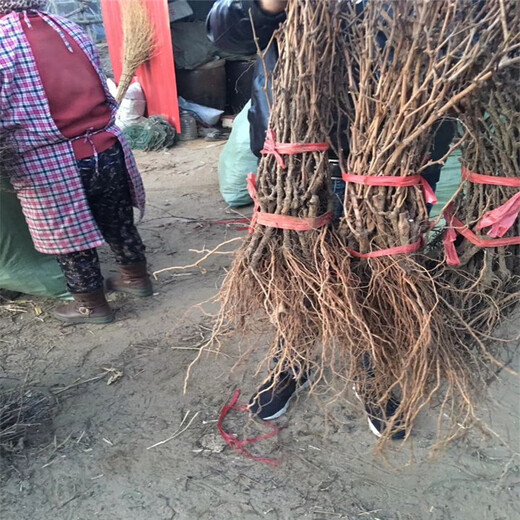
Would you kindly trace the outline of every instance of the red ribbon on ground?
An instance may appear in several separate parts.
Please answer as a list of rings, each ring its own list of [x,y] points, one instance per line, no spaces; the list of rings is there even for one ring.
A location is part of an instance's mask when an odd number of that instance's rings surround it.
[[[443,211],[447,227],[444,238],[444,244],[446,255],[448,265],[460,265],[460,260],[455,245],[455,241],[458,233],[462,235],[474,245],[484,248],[504,247],[512,245],[520,245],[520,236],[504,238],[497,238],[483,239],[470,230],[469,227],[456,218],[453,213],[453,206],[451,205]]]
[[[333,218],[332,212],[328,212],[318,217],[296,217],[263,212],[261,210],[257,194],[256,183],[256,177],[254,173],[250,173],[247,178],[247,185],[249,193],[254,202],[254,211],[249,230],[253,232],[257,224],[263,225],[268,227],[298,231],[308,231],[318,229],[330,223]]]
[[[514,224],[520,213],[520,193],[517,193],[501,206],[484,214],[477,225],[476,229],[480,230],[489,227],[487,235],[493,238],[503,237]],[[464,167],[462,169],[462,177],[469,182],[480,184],[520,188],[520,177],[501,177],[477,174]]]
[[[383,176],[357,175],[343,172],[342,177],[345,182],[350,182],[363,185],[374,186],[401,187],[408,187],[421,185],[424,193],[425,201],[430,204],[435,204],[438,202],[435,193],[427,181],[421,175],[405,176]]]
[[[230,403],[224,406],[220,414],[217,425],[218,430],[228,446],[238,453],[252,460],[265,463],[274,466],[278,465],[280,461],[277,459],[255,456],[245,449],[244,446],[274,437],[279,433],[279,429],[269,421],[264,421],[273,431],[267,434],[244,440],[240,440],[225,430],[223,426],[223,422],[230,411],[233,410],[249,412],[248,406],[236,406],[241,392],[237,389]]]
[[[329,148],[329,144],[325,142],[319,143],[278,143],[276,140],[276,133],[272,130],[267,130],[266,137],[263,150],[260,152],[264,155],[270,154],[274,155],[278,164],[282,169],[286,169],[287,166],[282,156],[283,155],[291,155],[314,152],[326,152]]]

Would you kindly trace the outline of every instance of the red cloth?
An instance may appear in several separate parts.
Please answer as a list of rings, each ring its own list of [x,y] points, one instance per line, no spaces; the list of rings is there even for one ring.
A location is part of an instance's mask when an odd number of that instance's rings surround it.
[[[67,138],[72,139],[107,127],[110,121],[111,114],[100,78],[89,59],[73,38],[63,30],[63,35],[67,40],[74,52],[70,52],[58,32],[36,14],[28,14],[31,28],[26,23],[22,14],[20,18],[24,32],[29,42],[44,89],[46,93],[52,117],[61,133]],[[114,145],[117,139],[113,134],[102,132],[91,137],[91,142],[85,139],[80,139],[72,142],[76,160],[93,156],[96,150],[99,154]]]

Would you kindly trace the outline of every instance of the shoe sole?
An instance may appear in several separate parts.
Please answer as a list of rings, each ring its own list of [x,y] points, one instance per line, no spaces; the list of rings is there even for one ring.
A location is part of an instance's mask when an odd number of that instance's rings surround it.
[[[152,296],[153,294],[153,288],[148,289],[144,289],[138,290],[140,289],[116,289],[108,285],[107,286],[107,290],[111,292],[123,293],[126,294],[143,298]]]
[[[289,407],[292,400],[301,392],[305,390],[310,386],[311,382],[310,379],[303,384],[298,387],[288,400],[285,406],[280,410],[276,413],[271,416],[259,419],[264,421],[268,421],[276,419],[280,417],[286,413]]]
[[[365,410],[365,414],[368,422],[369,430],[378,438],[382,438],[382,434],[379,431],[375,426],[368,415]],[[359,401],[360,401],[364,409],[365,405],[364,402],[361,397],[357,391],[355,384],[353,387],[352,386],[355,395]]]
[[[114,315],[110,316],[94,318],[80,318],[82,317],[74,318],[65,318],[54,314],[54,317],[63,323],[70,324],[106,324],[114,322],[115,317]]]

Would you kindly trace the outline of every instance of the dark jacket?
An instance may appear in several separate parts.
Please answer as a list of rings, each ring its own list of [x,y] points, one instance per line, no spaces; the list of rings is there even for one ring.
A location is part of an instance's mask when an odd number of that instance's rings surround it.
[[[216,45],[224,50],[238,54],[251,55],[257,52],[249,14],[251,12],[260,48],[265,49],[269,43],[274,32],[286,17],[284,13],[274,16],[264,13],[259,7],[257,2],[253,0],[217,0],[207,18],[207,29],[209,37]],[[253,83],[252,96],[252,105],[248,115],[250,123],[251,147],[254,154],[259,156],[264,144],[269,118],[269,108],[264,90],[265,84],[265,74],[261,60],[257,58]],[[447,153],[455,132],[455,126],[452,121],[446,120],[437,124],[434,130],[431,160],[439,160]],[[422,174],[434,189],[440,177],[441,165],[432,165]],[[273,71],[278,58],[278,50],[275,43],[266,51],[265,58],[266,66],[269,72]],[[344,151],[348,151],[348,143],[345,135],[341,145]],[[358,2],[359,11],[363,9],[364,2]],[[267,92],[271,92],[270,84]]]
[[[266,48],[270,41],[274,32],[285,19],[285,13],[273,16],[265,13],[260,9],[257,2],[253,0],[217,0],[213,6],[207,18],[207,29],[209,38],[221,49],[235,54],[252,55],[257,53],[249,12],[251,12],[259,45],[262,50]],[[252,102],[248,117],[250,124],[251,148],[254,154],[259,156],[264,144],[269,117],[269,108],[264,90],[266,77],[261,59],[256,60],[252,91]],[[273,71],[278,58],[278,51],[275,42],[267,51],[265,57],[266,66],[269,72]]]

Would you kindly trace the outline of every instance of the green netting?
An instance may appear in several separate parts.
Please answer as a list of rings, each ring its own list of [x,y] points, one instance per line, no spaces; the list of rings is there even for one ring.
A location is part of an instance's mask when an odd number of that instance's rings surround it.
[[[159,116],[153,116],[148,118],[143,118],[140,122],[124,127],[123,131],[132,149],[136,149],[146,151],[155,151],[171,147],[175,144],[176,136],[176,131],[166,120]]]

